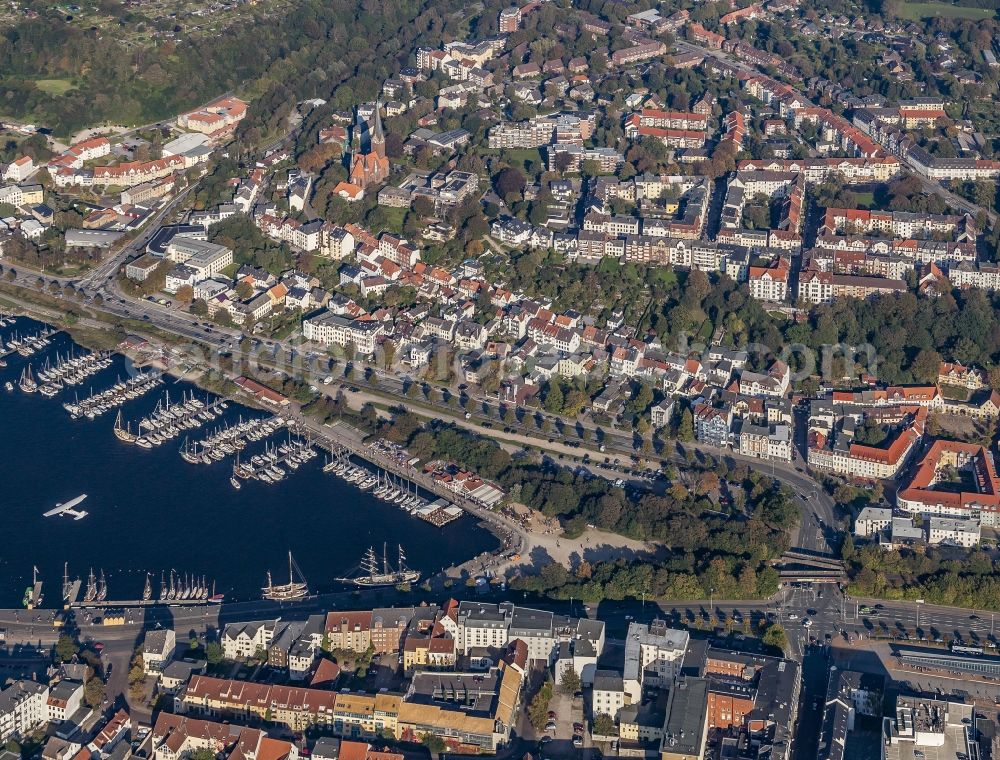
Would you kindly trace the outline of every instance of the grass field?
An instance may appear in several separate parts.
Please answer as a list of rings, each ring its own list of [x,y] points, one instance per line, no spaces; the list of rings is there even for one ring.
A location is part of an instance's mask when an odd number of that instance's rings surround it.
[[[857,206],[860,208],[872,208],[874,205],[874,193],[870,192],[856,192],[855,195]]]
[[[905,2],[900,5],[899,14],[903,18],[916,21],[926,17],[935,18],[939,17],[977,20],[995,17],[995,10],[960,6],[942,2],[932,2]]]
[[[38,89],[50,95],[63,95],[74,87],[70,79],[44,79],[42,80],[36,80],[35,84]]]

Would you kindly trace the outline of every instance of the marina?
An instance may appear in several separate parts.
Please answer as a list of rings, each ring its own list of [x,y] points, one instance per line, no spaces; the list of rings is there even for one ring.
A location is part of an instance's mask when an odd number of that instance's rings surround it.
[[[317,455],[310,441],[299,439],[291,439],[286,443],[275,446],[267,446],[264,452],[253,456],[242,464],[237,461],[234,465],[232,483],[239,490],[239,479],[252,479],[274,484],[281,482],[290,471],[294,471]]]
[[[162,384],[162,377],[159,372],[149,371],[143,371],[125,381],[119,379],[114,385],[102,391],[92,393],[89,397],[82,401],[78,399],[62,404],[73,420],[83,417],[91,420],[144,395]]]
[[[207,437],[200,441],[190,442],[186,441],[179,451],[183,460],[191,464],[210,464],[216,461],[220,461],[241,451],[250,443],[260,441],[273,434],[285,426],[285,422],[280,417],[262,418],[251,418],[244,421],[241,416],[235,425],[224,424],[221,428],[217,428]]]
[[[115,420],[114,433],[119,440],[147,449],[160,445],[180,435],[182,431],[200,428],[204,424],[217,418],[228,406],[222,398],[203,401],[195,396],[194,390],[189,394],[183,392],[181,401],[171,404],[168,390],[163,400],[158,402],[152,413],[142,418],[137,425],[138,433],[131,433],[131,424],[121,425],[121,415]]]
[[[278,570],[274,580],[284,584],[289,548],[309,581],[310,595],[343,589],[341,582],[369,546],[405,544],[409,564],[426,578],[497,546],[497,539],[470,519],[439,527],[413,517],[397,504],[374,497],[375,474],[367,491],[323,472],[323,460],[315,453],[328,442],[312,440],[313,455],[277,483],[234,478],[233,469],[270,450],[281,457],[280,446],[303,438],[281,418],[231,401],[199,434],[186,429],[169,444],[143,449],[107,433],[115,427],[111,419],[72,414],[38,394],[0,393],[0,456],[8,472],[18,474],[5,480],[5,508],[0,515],[0,524],[10,535],[31,535],[31,541],[10,542],[0,558],[0,606],[21,607],[26,586],[34,587],[32,567],[37,566],[39,579],[56,585],[45,597],[44,607],[61,607],[59,583],[66,562],[82,571],[82,579],[67,579],[73,606],[101,608],[166,604],[209,604],[210,600],[167,601],[157,588],[162,573],[169,593],[170,569],[197,568],[187,578],[211,579],[208,597],[223,595],[226,600],[259,600],[267,569]],[[255,432],[239,452],[195,465],[179,457],[185,434],[203,441],[253,420],[270,420],[271,433]],[[0,370],[0,383],[16,387],[29,362],[35,367],[55,366],[58,357],[86,354],[64,333],[58,333],[48,348],[29,358],[14,354],[8,367]],[[154,370],[136,368],[125,356],[113,354],[110,366],[90,378],[93,395]],[[121,402],[122,429],[137,435],[136,421],[153,415],[164,394],[144,393]],[[190,383],[157,374],[157,385],[168,391],[172,403],[185,397],[213,403]],[[89,511],[83,520],[41,514],[85,492],[88,500],[72,508]],[[103,568],[107,598],[83,603],[91,566],[97,583]],[[0,326],[0,342],[16,331],[32,335],[44,326],[21,317],[15,325]],[[151,578],[151,595],[144,599],[147,577]]]
[[[353,463],[346,452],[341,452],[324,466],[324,472],[332,473],[363,491],[371,490],[372,495],[381,500],[395,505],[408,514],[419,518],[437,527],[442,527],[458,519],[464,514],[463,510],[442,498],[438,498],[431,502],[420,495],[416,484],[405,478],[380,469],[373,474],[367,467]]]

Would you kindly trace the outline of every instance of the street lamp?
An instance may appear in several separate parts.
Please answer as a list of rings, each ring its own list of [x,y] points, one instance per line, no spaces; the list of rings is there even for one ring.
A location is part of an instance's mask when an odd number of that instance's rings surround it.
[[[920,626],[920,606],[925,603],[923,599],[915,599],[916,611],[916,627],[919,628]]]

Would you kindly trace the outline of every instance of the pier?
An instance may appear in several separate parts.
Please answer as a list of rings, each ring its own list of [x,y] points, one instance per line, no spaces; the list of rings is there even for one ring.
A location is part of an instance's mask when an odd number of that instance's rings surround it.
[[[168,393],[165,407],[158,403],[155,411],[140,421],[138,427],[140,432],[136,434],[131,433],[129,424],[123,429],[118,421],[114,430],[116,437],[125,442],[132,443],[143,448],[152,448],[180,435],[181,430],[199,428],[206,422],[213,420],[227,408],[227,404],[221,397],[208,404],[193,396],[176,404],[170,405]]]
[[[161,373],[147,371],[141,373],[126,381],[119,381],[106,390],[94,393],[85,400],[62,404],[73,420],[84,416],[92,420],[114,408],[120,407],[129,401],[139,398],[163,383]]]
[[[294,470],[317,455],[310,440],[295,440],[269,448],[263,454],[255,455],[246,464],[234,463],[232,484],[238,488],[239,479],[256,479],[268,483],[278,483],[288,474],[286,468]]]
[[[26,357],[31,356],[51,343],[51,339],[58,331],[51,329],[41,331],[35,335],[21,338],[16,335],[5,344],[0,343],[0,362],[16,353]]]
[[[210,464],[242,451],[251,442],[260,441],[276,432],[285,426],[284,420],[276,416],[269,418],[254,418],[247,420],[240,420],[235,426],[226,426],[214,432],[205,439],[189,444],[185,443],[179,453],[186,462],[193,464]]]
[[[407,463],[385,455],[372,447],[358,446],[356,441],[349,440],[345,434],[336,432],[331,428],[300,417],[294,423],[296,431],[309,430],[315,437],[315,445],[326,450],[333,459],[343,458],[349,452],[378,469],[384,470],[412,482],[426,492],[434,495],[478,519],[482,525],[491,531],[502,544],[496,553],[523,553],[528,541],[523,532],[513,529],[502,516],[440,484]]]

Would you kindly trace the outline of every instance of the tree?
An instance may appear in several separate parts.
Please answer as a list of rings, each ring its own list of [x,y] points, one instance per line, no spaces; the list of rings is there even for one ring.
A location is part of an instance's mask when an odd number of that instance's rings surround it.
[[[79,652],[79,645],[69,636],[64,634],[59,637],[55,646],[56,661],[60,663],[70,662]]]
[[[855,555],[855,548],[853,538],[849,532],[845,536],[841,545],[841,558],[846,561],[849,561],[853,559]]]
[[[778,623],[773,623],[767,629],[762,637],[763,643],[769,646],[780,649],[783,651],[787,645],[787,637],[784,628]]]
[[[521,197],[526,186],[526,179],[522,171],[513,167],[507,167],[499,172],[494,178],[494,186],[498,195],[505,200],[511,195]]]
[[[548,713],[549,705],[553,692],[551,681],[546,680],[542,686],[532,699],[528,707],[528,713],[529,719],[535,729],[541,731],[548,721]]]
[[[592,729],[593,734],[599,736],[613,736],[617,733],[614,719],[609,715],[605,713],[600,713],[595,716]]]
[[[930,349],[923,349],[916,356],[911,366],[911,370],[915,378],[918,382],[929,383],[936,383],[942,358],[938,352]]]
[[[420,736],[421,743],[428,749],[431,754],[439,754],[446,749],[446,743],[440,736],[430,733],[425,733]]]
[[[193,299],[193,287],[190,285],[183,285],[176,291],[175,296],[180,303],[189,304]]]
[[[560,682],[560,689],[565,693],[572,694],[580,690],[582,685],[581,678],[572,666],[564,672]]]
[[[224,658],[223,648],[220,643],[213,641],[207,643],[205,649],[207,663],[211,665],[219,664]]]
[[[254,291],[252,286],[247,281],[240,281],[235,288],[236,295],[241,301],[245,301],[252,297]]]
[[[207,316],[208,312],[208,303],[203,299],[196,299],[191,303],[190,312],[194,315],[202,317]]]
[[[92,709],[99,709],[103,702],[105,697],[105,686],[102,680],[98,676],[93,676],[87,680],[84,689],[84,702]]]
[[[684,409],[681,416],[680,424],[678,430],[678,439],[684,442],[690,442],[694,440],[694,430],[693,415],[690,409]]]

